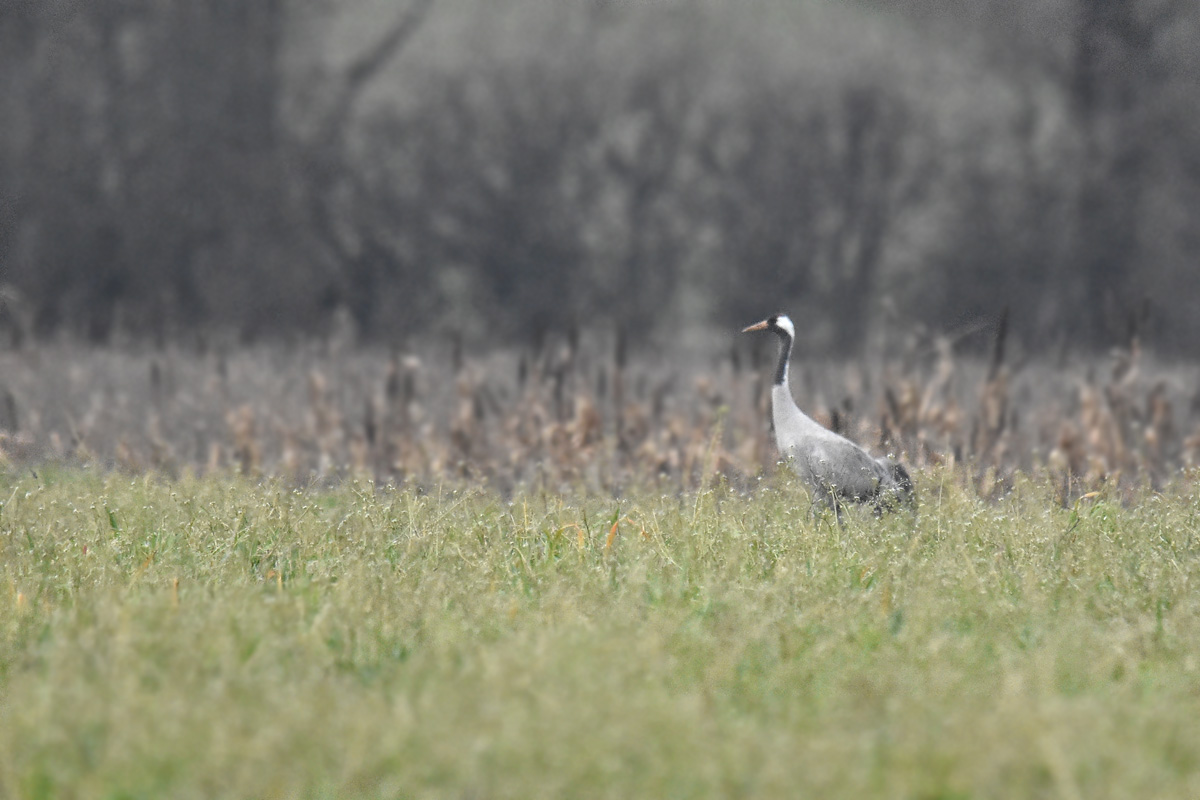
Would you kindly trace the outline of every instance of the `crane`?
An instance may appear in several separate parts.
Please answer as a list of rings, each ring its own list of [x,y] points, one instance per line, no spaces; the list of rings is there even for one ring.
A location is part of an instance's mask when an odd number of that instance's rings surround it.
[[[844,502],[871,503],[877,516],[902,504],[915,508],[915,495],[911,478],[903,465],[889,458],[875,458],[859,445],[821,425],[802,411],[794,401],[789,387],[788,366],[795,335],[795,326],[787,315],[779,314],[743,329],[743,333],[769,331],[780,338],[779,358],[773,381],[771,400],[775,439],[780,454],[811,491],[815,509],[818,504],[833,508],[840,522]]]

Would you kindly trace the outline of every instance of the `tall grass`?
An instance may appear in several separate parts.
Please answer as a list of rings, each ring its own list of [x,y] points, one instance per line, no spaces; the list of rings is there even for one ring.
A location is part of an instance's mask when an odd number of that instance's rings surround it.
[[[771,478],[749,495],[726,488],[638,497],[468,490],[421,493],[354,482],[320,492],[221,476],[167,480],[72,470],[4,476],[0,510],[0,797],[759,797],[1064,798],[1200,797],[1200,501],[1189,483],[1126,505],[1098,495],[1061,509],[1053,486],[1019,479],[999,502],[983,502],[946,470],[923,474],[919,517],[851,517],[845,529],[813,518],[795,488]]]

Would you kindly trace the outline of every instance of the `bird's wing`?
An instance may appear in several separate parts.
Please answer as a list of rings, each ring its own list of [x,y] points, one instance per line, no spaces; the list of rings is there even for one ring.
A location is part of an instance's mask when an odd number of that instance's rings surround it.
[[[847,439],[839,436],[822,441],[814,451],[817,456],[812,466],[812,472],[819,483],[841,495],[858,499],[865,499],[876,494],[880,486],[889,482],[890,475],[886,468],[869,455],[865,450]]]

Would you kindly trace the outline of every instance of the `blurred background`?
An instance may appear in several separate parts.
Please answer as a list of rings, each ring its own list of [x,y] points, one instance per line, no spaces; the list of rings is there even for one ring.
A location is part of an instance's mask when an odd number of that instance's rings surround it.
[[[666,341],[678,331],[738,327],[782,308],[800,322],[800,351],[853,355],[902,331],[925,330],[966,336],[1008,314],[1009,340],[1027,348],[1099,352],[1137,334],[1161,353],[1193,354],[1200,331],[1200,5],[1186,0],[811,0],[404,0],[205,0],[4,0],[0,14],[0,252],[4,335],[14,342],[64,335],[100,343],[119,337],[168,339],[219,329],[249,340],[350,328],[369,341],[397,342],[430,325],[477,342],[521,343],[580,326],[632,332],[629,342]]]
[[[775,470],[768,391],[775,341],[737,332],[777,310],[792,314],[799,332],[791,387],[813,418],[917,469],[945,465],[986,497],[1007,492],[1022,473],[1045,476],[1064,505],[1090,491],[1166,485],[1200,466],[1200,5],[1192,0],[531,0],[2,0],[0,29],[0,467],[68,462],[171,475],[234,471],[304,482],[360,476],[382,481],[594,488],[752,486]]]

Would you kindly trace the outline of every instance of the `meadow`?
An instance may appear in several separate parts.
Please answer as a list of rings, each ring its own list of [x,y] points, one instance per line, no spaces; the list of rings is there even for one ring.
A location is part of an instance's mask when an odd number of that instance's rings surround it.
[[[439,493],[350,481],[323,490],[228,475],[171,479],[73,468],[5,474],[0,529],[0,796],[28,798],[249,797],[606,797],[807,796],[953,798],[1047,797],[1190,797],[1200,793],[1200,501],[1186,480],[1129,506],[1101,493],[1061,509],[1051,486],[1019,478],[1003,499],[984,501],[943,468],[921,472],[919,516],[852,516],[844,528],[813,518],[795,487],[776,476],[747,493],[722,484],[698,492],[611,497],[465,488]]]
[[[0,798],[379,797],[1200,797],[1200,503],[1195,466],[1200,427],[1194,367],[1157,363],[1133,347],[1105,360],[1028,361],[959,357],[945,341],[847,364],[797,358],[792,376],[798,401],[819,419],[913,465],[920,502],[917,515],[850,515],[844,528],[811,514],[807,496],[774,464],[765,393],[771,342],[627,357],[622,343],[583,338],[465,358],[458,343],[388,350],[331,341],[296,345],[89,348],[63,343],[0,352]]]

